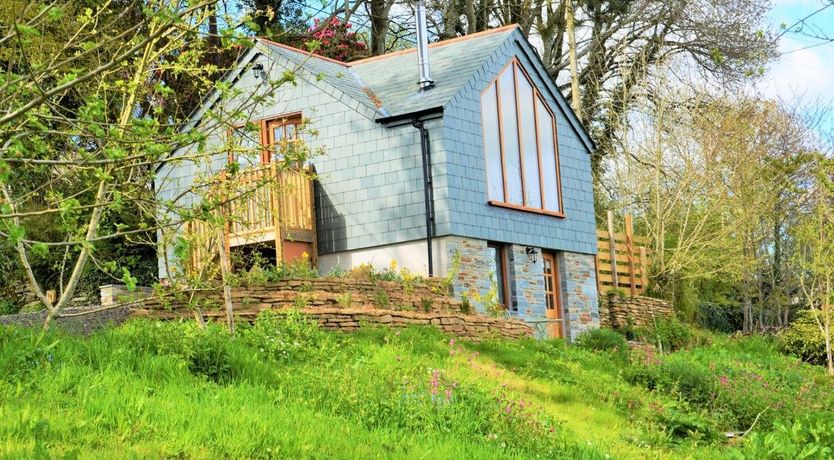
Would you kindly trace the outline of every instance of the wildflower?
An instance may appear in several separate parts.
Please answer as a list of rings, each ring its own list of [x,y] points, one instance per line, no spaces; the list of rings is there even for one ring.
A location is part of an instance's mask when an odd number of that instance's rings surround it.
[[[450,347],[453,347],[455,344],[455,339],[450,339],[449,344]]]
[[[727,385],[728,383],[728,379],[726,375],[722,375],[720,379],[720,383],[723,385]]]
[[[452,397],[452,389],[448,389],[448,387],[445,391],[445,396],[447,401],[450,401]]]

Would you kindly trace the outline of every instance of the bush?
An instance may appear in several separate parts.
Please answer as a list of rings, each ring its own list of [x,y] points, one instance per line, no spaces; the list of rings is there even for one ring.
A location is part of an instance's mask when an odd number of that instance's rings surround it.
[[[824,337],[819,328],[814,317],[814,312],[810,310],[799,311],[795,320],[791,323],[790,327],[783,331],[779,335],[779,347],[782,352],[799,358],[804,361],[812,364],[825,365],[826,358]]]
[[[260,353],[262,357],[275,361],[297,361],[303,357],[308,358],[321,353],[329,349],[330,343],[327,336],[320,328],[316,322],[305,317],[298,310],[291,310],[286,313],[281,313],[265,310],[260,313],[252,327],[242,330],[243,339],[245,343]]]
[[[642,365],[636,364],[625,369],[623,373],[623,378],[630,383],[643,386],[648,389],[674,395],[690,403],[697,404],[708,404],[712,401],[716,393],[717,383],[715,379],[707,368],[697,363],[681,359],[667,359],[659,364],[653,365]]]
[[[614,352],[616,353],[625,354],[629,348],[627,341],[621,334],[613,330],[600,328],[587,331],[578,336],[576,344],[580,347],[586,349],[596,351]]]
[[[708,302],[701,302],[698,305],[695,317],[696,323],[699,327],[717,332],[732,333],[742,329],[742,314],[739,304]]]
[[[638,340],[648,343],[652,343],[667,352],[679,350],[698,345],[709,344],[709,338],[704,333],[689,325],[682,322],[674,317],[657,317],[654,324],[635,329]]]

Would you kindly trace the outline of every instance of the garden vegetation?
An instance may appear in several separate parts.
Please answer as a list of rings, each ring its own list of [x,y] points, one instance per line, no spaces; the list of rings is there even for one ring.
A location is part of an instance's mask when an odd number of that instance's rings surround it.
[[[136,320],[86,336],[9,327],[0,330],[0,457],[19,458],[407,458],[830,458],[834,441],[834,384],[821,369],[780,354],[773,340],[759,337],[738,339],[711,335],[711,343],[660,355],[647,346],[633,349],[614,331],[595,331],[581,338],[577,347],[558,341],[510,341],[460,342],[428,327],[407,329],[365,328],[354,334],[327,333],[295,312],[283,314],[264,312],[253,325],[241,325],[233,337],[223,325]]]

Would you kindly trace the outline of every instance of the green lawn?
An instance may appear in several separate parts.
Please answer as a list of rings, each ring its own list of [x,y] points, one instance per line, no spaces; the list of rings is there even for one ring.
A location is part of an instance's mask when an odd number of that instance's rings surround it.
[[[711,346],[678,352],[647,364],[639,356],[586,350],[554,341],[459,343],[431,328],[404,329],[370,328],[348,335],[324,332],[292,314],[288,321],[268,316],[231,339],[217,324],[203,331],[190,324],[135,321],[85,337],[8,328],[0,329],[0,457],[7,458],[711,458],[762,458],[761,452],[777,452],[766,436],[775,437],[781,422],[801,413],[831,415],[834,387],[822,371],[779,355],[762,338],[734,341],[719,336]],[[749,441],[729,446],[721,431],[744,431],[753,410],[758,417]],[[715,389],[705,405],[698,385]],[[750,381],[762,384],[761,391],[750,391]]]

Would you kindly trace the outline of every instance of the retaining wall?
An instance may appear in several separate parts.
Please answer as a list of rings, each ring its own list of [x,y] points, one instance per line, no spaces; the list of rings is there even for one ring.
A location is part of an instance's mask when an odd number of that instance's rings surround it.
[[[672,306],[668,301],[642,296],[621,296],[615,293],[601,295],[599,312],[601,325],[610,328],[621,328],[629,325],[640,326],[651,325],[656,317],[671,317],[674,313]]]

